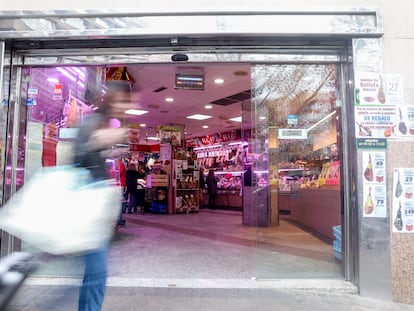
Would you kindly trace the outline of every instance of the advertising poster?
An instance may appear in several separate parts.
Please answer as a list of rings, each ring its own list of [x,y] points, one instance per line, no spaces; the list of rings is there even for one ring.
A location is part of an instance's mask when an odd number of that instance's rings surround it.
[[[357,74],[355,89],[355,105],[395,105],[403,103],[403,82],[402,75],[390,74],[379,74],[363,72]]]
[[[355,108],[356,138],[379,138],[402,137],[414,137],[414,105],[399,105],[395,106],[386,106],[382,107],[372,106],[356,106]]]
[[[413,196],[414,186],[414,168],[395,168],[393,176],[393,197],[392,220],[392,224],[393,232],[408,233],[414,233],[414,200]]]
[[[56,84],[54,85],[53,94],[53,99],[56,100],[62,100],[63,96],[63,88],[62,84]]]
[[[386,183],[385,174],[386,170],[385,163],[385,152],[380,151],[380,152],[362,152],[363,160],[363,217],[386,217]]]
[[[182,129],[176,126],[161,126],[160,129],[160,144],[170,144],[176,146],[182,146]]]
[[[385,138],[397,135],[395,128],[398,121],[397,110],[395,106],[377,107],[357,106],[355,107],[356,137],[359,138],[371,137],[374,138]]]
[[[396,136],[403,137],[414,137],[414,106],[412,105],[401,105],[396,107],[397,111],[397,121],[394,125],[394,132]]]

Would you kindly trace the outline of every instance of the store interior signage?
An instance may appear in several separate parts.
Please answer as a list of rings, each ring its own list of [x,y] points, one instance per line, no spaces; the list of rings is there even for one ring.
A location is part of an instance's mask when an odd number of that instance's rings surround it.
[[[308,135],[307,134],[307,130],[305,129],[279,129],[278,132],[278,138],[281,139],[307,139]]]
[[[387,139],[385,138],[356,138],[356,145],[357,149],[387,149]]]
[[[205,84],[204,79],[204,75],[194,75],[176,74],[175,81],[175,89],[196,90],[204,90],[204,86]]]

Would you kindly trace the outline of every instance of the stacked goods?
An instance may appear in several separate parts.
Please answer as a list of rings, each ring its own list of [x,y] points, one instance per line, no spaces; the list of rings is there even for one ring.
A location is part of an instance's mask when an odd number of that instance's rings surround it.
[[[153,187],[168,187],[169,184],[168,179],[169,175],[157,174],[152,174],[150,175],[151,185]]]
[[[193,176],[184,176],[180,181],[178,178],[177,183],[177,189],[197,189],[199,185],[198,184],[198,180],[194,179]]]

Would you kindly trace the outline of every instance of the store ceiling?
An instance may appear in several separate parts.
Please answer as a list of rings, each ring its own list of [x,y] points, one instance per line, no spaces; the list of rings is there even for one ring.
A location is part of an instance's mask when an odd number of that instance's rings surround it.
[[[201,66],[191,65],[133,65],[126,68],[135,81],[132,91],[140,109],[147,110],[146,115],[127,117],[126,123],[143,123],[147,125],[141,132],[141,139],[147,135],[153,136],[158,126],[175,124],[184,126],[187,138],[199,137],[216,133],[241,129],[241,123],[229,119],[241,116],[242,101],[250,98],[250,66],[243,64],[214,64]],[[175,73],[198,73],[203,72],[205,79],[205,90],[191,90],[175,89]],[[193,120],[186,117],[194,114],[208,115],[212,117],[205,120]],[[221,86],[213,83],[216,78],[223,78],[224,82]],[[231,104],[226,105],[218,104],[232,102],[225,98],[237,94]],[[172,97],[174,101],[169,103],[164,100],[168,97]],[[204,108],[209,104],[213,105],[211,109]],[[220,102],[214,104],[215,100]],[[207,129],[202,126],[207,125]]]
[[[147,137],[156,135],[160,125],[183,125],[188,138],[200,137],[221,132],[227,132],[241,129],[242,123],[228,119],[241,116],[242,101],[250,101],[250,66],[245,64],[235,64],[212,64],[196,65],[192,64],[142,65],[128,65],[127,72],[135,81],[132,85],[132,100],[137,103],[137,108],[149,112],[141,116],[127,115],[120,123],[125,126],[145,124],[145,127],[140,127],[140,144],[154,144],[159,142],[146,139]],[[62,68],[51,67],[47,68],[33,68],[30,73],[30,86],[40,89],[36,99],[37,102],[32,114],[33,121],[52,122],[59,122],[63,109],[64,102],[68,100],[65,95],[70,93],[82,101],[86,89],[73,81],[83,81],[78,78],[71,81],[66,75],[62,74]],[[205,78],[205,85],[204,90],[193,90],[175,89],[175,79],[176,73],[202,73]],[[47,80],[52,77],[65,84],[69,90],[63,92],[64,96],[59,100],[55,95],[54,84]],[[212,117],[205,120],[193,120],[186,117],[194,114],[208,115]],[[224,83],[220,85],[213,83],[216,78],[224,79]],[[64,71],[70,71],[72,75],[76,74],[72,68],[64,68]],[[169,103],[164,100],[168,97],[172,97],[174,101]],[[243,123],[243,128],[250,128],[249,124]],[[229,101],[229,97],[236,94],[235,98]],[[211,103],[212,109],[204,108]],[[209,128],[202,128],[205,124]]]

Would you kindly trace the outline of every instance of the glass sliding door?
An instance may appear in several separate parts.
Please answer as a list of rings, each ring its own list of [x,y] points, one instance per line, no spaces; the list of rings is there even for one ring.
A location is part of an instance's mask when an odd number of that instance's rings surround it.
[[[266,278],[339,277],[341,273],[341,237],[334,234],[334,227],[340,231],[341,219],[340,163],[339,118],[341,111],[341,101],[338,88],[338,68],[336,64],[293,64],[291,65],[257,65],[252,67],[252,108],[254,115],[250,146],[250,156],[253,174],[252,206],[256,207],[253,213],[257,230],[256,265],[258,278]]]

